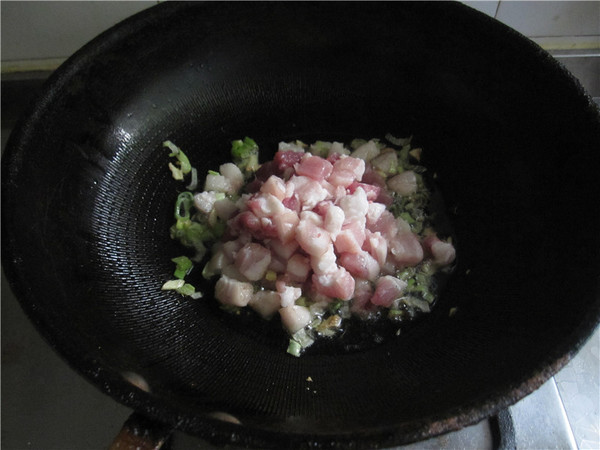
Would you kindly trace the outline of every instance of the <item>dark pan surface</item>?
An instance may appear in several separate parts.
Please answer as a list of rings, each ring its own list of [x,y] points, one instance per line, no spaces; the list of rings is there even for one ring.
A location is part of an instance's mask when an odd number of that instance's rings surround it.
[[[457,3],[169,3],[152,8],[113,28],[79,51],[52,76],[43,93],[12,135],[2,162],[2,263],[25,310],[47,340],[75,368],[106,393],[150,417],[217,442],[235,442],[262,448],[298,446],[376,447],[411,442],[474,423],[532,392],[568,361],[594,329],[600,316],[599,114],[576,81],[543,51],[506,27]],[[211,286],[198,279],[193,282],[208,295],[194,302],[159,290],[172,271],[170,259],[182,252],[169,237],[173,202],[181,186],[171,178],[162,141],[170,139],[183,148],[202,174],[228,160],[229,141],[251,135],[264,149],[273,149],[279,140],[381,138],[387,133],[412,136],[426,150],[424,163],[437,177],[455,233],[459,261],[433,313],[397,337],[385,335],[381,343],[366,339],[344,351],[333,345],[318,346],[299,359],[285,354],[286,336],[277,326],[225,315],[210,297]],[[128,384],[127,373],[139,374],[150,384],[150,394]],[[213,412],[227,412],[241,421],[242,426],[211,419]]]

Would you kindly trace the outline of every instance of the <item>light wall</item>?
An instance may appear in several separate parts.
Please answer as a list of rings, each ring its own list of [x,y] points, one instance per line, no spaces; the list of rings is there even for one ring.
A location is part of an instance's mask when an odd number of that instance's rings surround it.
[[[133,14],[154,5],[156,1],[0,1],[1,23],[1,56],[3,73],[31,70],[52,70],[84,44],[111,26]],[[465,1],[464,3],[500,20],[550,50],[577,51],[600,53],[600,1]]]

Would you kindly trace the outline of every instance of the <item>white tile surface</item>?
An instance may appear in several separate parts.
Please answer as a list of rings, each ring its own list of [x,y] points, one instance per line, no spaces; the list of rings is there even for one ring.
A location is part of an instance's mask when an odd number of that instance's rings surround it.
[[[499,5],[500,1],[493,1],[462,1],[462,3],[468,6],[486,14],[492,17],[495,17],[496,11]]]
[[[2,1],[0,5],[1,11],[1,39],[2,61],[59,58],[68,57],[86,43],[113,25],[130,16],[157,3],[156,1],[40,1]]]
[[[501,1],[498,8],[496,18],[525,35],[530,37],[549,36],[569,36],[600,35],[600,2],[596,1]]]
[[[140,1],[0,1],[1,19],[1,56],[3,62],[59,58],[66,58],[90,40],[109,27],[130,16],[157,3],[157,1]],[[464,1],[463,3],[499,20],[510,26],[528,37],[564,37],[556,45],[564,47],[573,45],[573,36],[592,36],[597,38],[589,42],[597,42],[600,35],[600,1],[491,1]]]
[[[596,449],[600,448],[600,390],[599,386],[600,374],[600,326],[589,340],[581,349],[575,358],[566,365],[555,377],[556,382],[562,398],[566,412],[578,445],[580,449],[592,448]]]

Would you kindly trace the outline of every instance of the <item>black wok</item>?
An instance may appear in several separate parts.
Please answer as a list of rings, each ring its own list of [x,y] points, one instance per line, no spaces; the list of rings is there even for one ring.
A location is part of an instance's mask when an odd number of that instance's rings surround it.
[[[166,3],[128,19],[90,42],[58,69],[11,136],[2,163],[2,262],[18,299],[43,336],[73,367],[105,393],[151,419],[216,442],[231,442],[256,447],[365,447],[388,446],[419,440],[475,423],[526,396],[566,364],[593,331],[600,317],[600,155],[600,123],[597,111],[576,80],[536,45],[490,18],[457,3]],[[276,324],[266,326],[250,317],[233,317],[220,310],[211,297],[211,285],[198,278],[192,281],[208,295],[196,302],[159,290],[172,271],[170,259],[182,251],[169,237],[174,199],[181,187],[170,175],[162,142],[168,138],[184,148],[201,173],[228,160],[229,141],[251,135],[268,154],[279,140],[381,138],[388,132],[398,136],[413,135],[443,196],[457,245],[457,265],[432,313],[398,335],[381,331],[381,340],[362,336],[349,344],[315,346],[299,359],[286,354],[286,336]],[[141,376],[150,390],[131,384]],[[233,416],[241,425],[218,419]]]

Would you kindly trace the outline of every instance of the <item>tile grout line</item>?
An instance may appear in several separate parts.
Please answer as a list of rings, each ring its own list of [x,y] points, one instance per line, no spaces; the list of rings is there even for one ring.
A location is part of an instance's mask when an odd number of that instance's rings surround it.
[[[560,411],[563,418],[568,426],[569,436],[570,443],[574,449],[578,449],[579,447],[576,441],[568,414],[564,405],[564,401],[560,391],[557,384],[555,377],[552,377],[552,384],[555,391],[559,399],[560,407]]]

